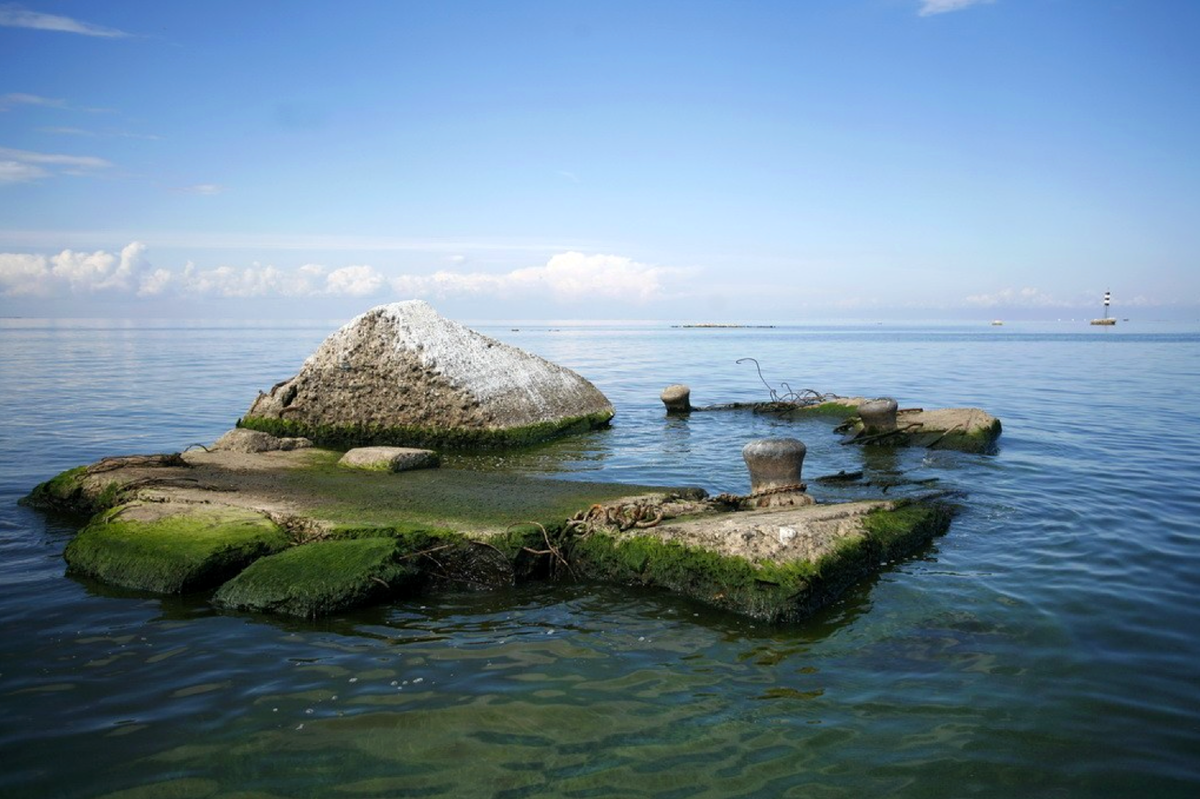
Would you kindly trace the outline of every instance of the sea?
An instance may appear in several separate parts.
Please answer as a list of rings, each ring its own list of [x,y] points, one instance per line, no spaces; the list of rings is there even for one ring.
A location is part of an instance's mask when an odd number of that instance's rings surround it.
[[[804,474],[819,502],[932,490],[953,492],[962,509],[945,535],[911,558],[888,563],[806,622],[782,626],[738,617],[656,589],[568,582],[413,597],[313,621],[217,611],[204,595],[166,597],[119,590],[66,573],[62,552],[81,522],[17,505],[35,485],[66,469],[117,454],[172,452],[215,441],[271,385],[296,373],[304,358],[344,321],[225,322],[0,319],[0,795],[6,797],[497,797],[1196,797],[1200,783],[1200,323],[1122,321],[1110,328],[1079,322],[786,324],[763,328],[686,328],[664,323],[505,322],[471,325],[479,331],[574,369],[593,381],[618,408],[611,428],[526,450],[449,458],[447,466],[744,492],[750,487],[740,449],[758,437],[795,437],[807,444]],[[690,385],[695,406],[810,392],[895,397],[902,407],[980,407],[1002,420],[1003,434],[990,454],[844,446],[832,423],[729,411],[667,418],[658,395],[675,382]],[[862,469],[866,485],[825,486],[813,477]]]

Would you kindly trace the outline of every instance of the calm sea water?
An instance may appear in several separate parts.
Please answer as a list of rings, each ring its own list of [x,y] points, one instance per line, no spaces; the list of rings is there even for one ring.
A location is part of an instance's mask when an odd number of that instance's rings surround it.
[[[736,330],[684,330],[662,325],[503,325],[478,329],[583,372],[618,405],[613,429],[520,454],[456,460],[456,465],[744,491],[749,483],[738,453],[746,440],[792,434],[808,444],[807,476],[864,468],[876,481],[928,480],[969,493],[951,531],[919,557],[893,564],[806,624],[780,628],[725,615],[663,593],[591,585],[527,586],[501,593],[423,597],[311,623],[215,612],[202,597],[162,598],[119,591],[65,575],[61,553],[76,524],[15,505],[33,485],[67,468],[113,454],[170,451],[217,438],[247,407],[257,392],[290,375],[337,323],[268,325],[0,321],[0,795],[49,797],[278,797],[489,796],[493,797],[1200,796],[1200,429],[1194,396],[1200,381],[1200,327],[1129,322],[1110,330],[1079,325],[790,327]],[[1005,430],[995,455],[843,448],[827,423],[791,424],[747,414],[711,414],[667,421],[657,395],[670,382],[688,383],[696,404],[767,398],[748,356],[756,357],[772,386],[898,398],[902,407],[980,406],[1002,419]],[[849,497],[813,486],[827,502]]]

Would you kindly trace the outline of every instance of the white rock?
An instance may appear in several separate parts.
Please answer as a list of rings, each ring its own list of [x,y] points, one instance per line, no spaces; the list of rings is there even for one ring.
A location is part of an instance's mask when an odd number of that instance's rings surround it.
[[[281,419],[286,429],[304,432],[317,441],[351,431],[354,440],[382,444],[400,444],[439,440],[472,442],[487,437],[471,434],[531,431],[535,437],[547,437],[562,429],[582,424],[602,425],[613,415],[612,405],[592,384],[574,372],[441,317],[424,301],[409,301],[380,306],[359,316],[333,334],[306,360],[297,376],[258,396],[242,423],[277,431]]]

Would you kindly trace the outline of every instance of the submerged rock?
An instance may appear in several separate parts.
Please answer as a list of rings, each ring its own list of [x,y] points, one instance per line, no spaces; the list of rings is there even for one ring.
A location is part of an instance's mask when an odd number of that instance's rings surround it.
[[[296,376],[259,395],[243,419],[241,426],[283,436],[305,436],[320,444],[347,447],[363,444],[434,445],[457,447],[501,446],[533,442],[567,432],[606,425],[613,415],[613,405],[590,382],[574,372],[441,317],[424,301],[410,301],[375,307],[336,331],[307,359]]]

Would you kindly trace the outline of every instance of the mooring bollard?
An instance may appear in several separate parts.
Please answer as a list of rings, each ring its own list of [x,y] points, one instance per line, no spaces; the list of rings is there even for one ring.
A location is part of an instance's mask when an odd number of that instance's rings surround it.
[[[690,388],[682,384],[672,384],[663,389],[660,397],[666,408],[668,415],[689,413],[692,409],[690,403]]]
[[[801,480],[802,465],[806,454],[806,446],[799,440],[791,438],[753,440],[744,446],[742,453],[751,476],[751,493],[748,504],[752,507],[773,507],[812,504],[814,500],[805,493],[806,487]]]
[[[875,434],[893,431],[897,426],[897,416],[898,404],[896,400],[891,398],[877,398],[861,404],[857,410],[863,425],[865,434]]]

